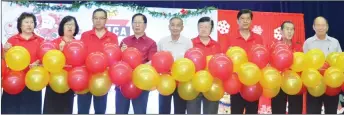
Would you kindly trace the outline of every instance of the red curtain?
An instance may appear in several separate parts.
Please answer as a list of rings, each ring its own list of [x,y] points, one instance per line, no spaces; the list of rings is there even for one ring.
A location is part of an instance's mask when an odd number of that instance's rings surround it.
[[[304,21],[303,14],[295,13],[283,13],[263,12],[253,12],[253,20],[251,26],[251,30],[256,33],[261,35],[263,39],[264,45],[271,45],[272,41],[281,37],[280,25],[285,21],[291,21],[294,23],[295,27],[295,33],[293,39],[292,38],[293,43],[296,43],[303,44],[305,40],[305,34]],[[232,38],[232,36],[236,36],[238,29],[237,19],[237,15],[238,11],[232,10],[218,10],[218,40],[222,48],[222,51],[226,51],[228,49],[224,49],[226,44],[227,40]],[[259,113],[262,114],[267,113],[271,113],[271,100],[264,97],[261,97],[259,104]],[[305,97],[304,100],[304,109],[303,113],[305,113]]]

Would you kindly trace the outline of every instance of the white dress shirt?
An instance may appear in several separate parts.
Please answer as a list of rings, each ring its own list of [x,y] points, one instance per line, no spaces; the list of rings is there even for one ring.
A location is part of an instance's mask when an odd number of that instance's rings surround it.
[[[307,39],[304,43],[303,47],[303,51],[306,53],[310,50],[316,48],[317,48],[323,51],[326,57],[329,53],[334,52],[342,52],[342,50],[338,40],[334,38],[327,35],[326,36],[324,40],[321,40],[315,35]]]
[[[174,57],[174,60],[181,58],[183,58],[186,51],[189,49],[193,47],[191,39],[181,36],[180,37],[178,40],[172,40],[172,37],[170,36],[169,36],[162,38],[158,43],[158,51],[167,51],[171,52],[173,57]]]

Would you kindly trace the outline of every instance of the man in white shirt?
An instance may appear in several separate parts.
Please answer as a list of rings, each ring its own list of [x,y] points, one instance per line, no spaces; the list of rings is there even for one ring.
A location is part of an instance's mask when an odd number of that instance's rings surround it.
[[[185,52],[189,49],[193,47],[191,40],[180,35],[180,34],[183,29],[183,20],[178,17],[174,17],[170,19],[169,24],[169,29],[171,33],[171,35],[163,38],[158,42],[158,51],[167,51],[171,52],[174,58],[174,60],[185,57],[184,56]],[[174,93],[168,96],[159,95],[159,114],[172,114],[170,113],[171,107],[171,98],[173,95],[174,99],[174,114],[185,114],[186,112],[186,101],[180,98],[176,88]]]
[[[313,29],[314,29],[316,34],[313,36],[307,39],[304,43],[303,50],[305,53],[312,49],[317,48],[323,51],[326,56],[330,53],[333,52],[342,52],[341,46],[340,45],[337,39],[334,38],[327,35],[328,28],[328,24],[326,19],[324,17],[318,16],[314,21],[313,25]],[[333,96],[328,96],[325,94],[319,97],[314,97],[307,93],[307,114],[321,114],[321,109],[323,104],[324,104],[325,114],[337,114],[338,103],[339,99],[339,95]]]

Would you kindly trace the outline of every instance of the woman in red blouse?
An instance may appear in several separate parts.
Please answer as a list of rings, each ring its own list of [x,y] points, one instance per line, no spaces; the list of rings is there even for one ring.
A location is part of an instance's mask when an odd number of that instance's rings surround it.
[[[280,90],[279,94],[275,97],[271,99],[271,104],[272,114],[286,114],[286,102],[288,102],[288,114],[302,114],[303,104],[303,95],[289,95],[284,92],[282,91],[284,90]],[[293,44],[292,40],[294,33],[294,24],[290,21],[286,21],[281,24],[282,35],[282,39],[280,40],[275,41],[272,45],[272,47],[278,42],[284,43],[288,45],[293,52],[302,52],[302,44],[298,42],[294,43]]]
[[[46,89],[44,105],[43,114],[72,114],[73,110],[74,92],[71,90],[65,93],[61,94],[57,93],[52,90],[50,86],[47,86]],[[73,40],[75,35],[79,32],[79,27],[76,19],[72,16],[65,16],[60,23],[58,31],[60,37],[54,40],[54,42],[58,45],[60,50],[63,50],[65,44]],[[66,65],[65,70],[67,71],[71,70],[72,66]]]
[[[37,25],[36,18],[32,13],[28,13],[24,12],[18,17],[17,22],[17,29],[19,33],[9,38],[5,44],[4,43],[4,48],[5,52],[13,46],[21,46],[27,49],[30,54],[30,66],[23,70],[25,74],[31,67],[39,65],[40,61],[37,55],[37,51],[41,42],[44,40],[43,38],[38,36],[34,33],[34,29]],[[25,87],[23,91],[21,93],[14,95],[9,94],[4,91],[1,100],[1,113],[4,114],[41,114],[42,98],[41,100],[42,96],[41,91],[32,91],[26,87]]]

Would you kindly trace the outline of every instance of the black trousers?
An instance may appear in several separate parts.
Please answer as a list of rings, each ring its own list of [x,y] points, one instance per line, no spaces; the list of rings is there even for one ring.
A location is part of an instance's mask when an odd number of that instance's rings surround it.
[[[259,100],[253,102],[249,102],[242,98],[242,97],[239,92],[238,94],[235,94],[230,96],[231,106],[231,114],[243,114],[245,108],[245,114],[257,114],[258,112],[258,106]]]
[[[339,101],[339,94],[335,96],[328,96],[325,94],[319,97],[314,97],[308,93],[307,94],[307,114],[321,114],[322,105],[324,105],[325,113],[326,114],[337,114],[337,112]]]
[[[177,89],[176,89],[173,94],[172,94],[168,96],[164,96],[159,94],[159,114],[172,114],[170,113],[171,111],[171,101],[173,95],[174,105],[174,114],[185,114],[186,112],[186,101],[182,99],[179,95],[177,91]]]
[[[286,102],[288,102],[288,114],[302,114],[303,104],[303,95],[289,95],[284,92],[281,89],[279,93],[276,97],[275,97],[271,99],[271,104],[272,114],[286,114]]]
[[[79,94],[78,97],[77,101],[78,105],[78,114],[89,114],[90,107],[91,103],[92,97],[93,96],[93,100],[95,114],[105,114],[107,105],[107,94],[103,96],[94,96],[93,95],[89,92],[85,94]]]
[[[52,90],[50,86],[47,86],[46,89],[44,103],[43,114],[72,114],[73,110],[74,92],[71,90],[68,91],[68,92],[61,94],[57,93]]]
[[[16,95],[11,95],[7,93],[4,90],[1,100],[1,114],[41,114],[42,100],[42,92],[40,91],[32,91],[26,87],[25,87],[23,91],[20,93]]]

